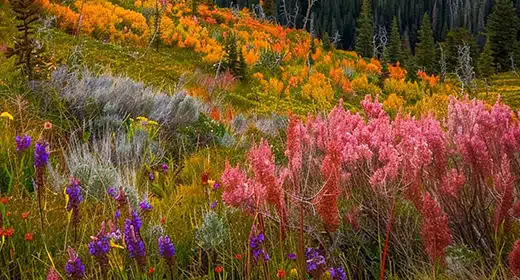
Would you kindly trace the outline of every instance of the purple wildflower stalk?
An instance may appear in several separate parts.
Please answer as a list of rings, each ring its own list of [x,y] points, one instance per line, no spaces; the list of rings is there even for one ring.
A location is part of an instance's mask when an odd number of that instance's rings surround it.
[[[29,148],[31,144],[31,137],[25,134],[23,137],[19,136],[16,136],[15,140],[16,144],[16,151],[18,152],[22,152]]]
[[[95,236],[91,236],[92,241],[88,244],[89,252],[98,262],[101,268],[102,275],[106,277],[108,262],[108,254],[110,251],[110,239],[107,235],[105,231],[105,222],[102,222],[100,232]]]
[[[83,199],[81,192],[81,187],[79,181],[72,177],[69,184],[66,189],[66,194],[70,197],[67,206],[67,211],[72,211],[72,224],[74,228],[74,240],[76,243],[77,237],[77,227],[80,221],[80,214],[79,212],[80,208],[80,204]]]
[[[141,219],[136,211],[133,211],[131,219],[126,219],[124,229],[124,238],[129,254],[130,258],[135,259],[142,269],[146,264],[146,249],[143,241],[140,234],[140,230],[142,225]]]
[[[173,266],[175,263],[175,249],[173,244],[169,236],[165,235],[160,237],[159,236],[158,242],[159,254],[164,258],[166,262],[169,266]]]
[[[343,269],[344,268],[339,267],[337,268],[330,268],[329,272],[332,280],[346,280],[347,278],[346,274]]]
[[[82,263],[80,257],[79,259],[78,255],[73,248],[69,247],[68,250],[69,259],[65,267],[66,273],[69,278],[74,279],[83,279],[85,276],[85,267]]]
[[[44,215],[43,208],[45,197],[45,191],[44,178],[45,168],[48,163],[49,154],[47,150],[48,144],[43,139],[39,139],[35,146],[34,160],[36,181],[36,187],[38,199],[38,204],[40,216],[41,228],[43,231],[43,225]]]
[[[252,232],[249,238],[249,246],[253,255],[255,262],[259,261],[260,257],[263,257],[264,262],[266,262],[270,259],[268,255],[263,248],[263,244],[265,240],[265,235],[261,232],[257,234],[259,235],[255,235],[254,231]]]

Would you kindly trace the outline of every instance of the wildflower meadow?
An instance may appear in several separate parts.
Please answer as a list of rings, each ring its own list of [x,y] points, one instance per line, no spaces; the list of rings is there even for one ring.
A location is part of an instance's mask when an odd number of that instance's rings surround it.
[[[0,279],[203,279],[214,280],[297,279],[336,280],[359,279],[520,279],[520,103],[520,77],[515,68],[520,55],[520,8],[517,1],[498,0],[482,9],[467,0],[476,13],[463,15],[458,9],[435,1],[419,1],[420,18],[410,11],[394,11],[366,0],[347,5],[342,0],[276,1],[139,0],[0,0],[0,249]],[[511,36],[511,50],[500,44],[516,27],[517,37]],[[327,5],[338,12],[325,12]],[[509,15],[511,23],[499,20]],[[413,19],[415,29],[407,29]]]

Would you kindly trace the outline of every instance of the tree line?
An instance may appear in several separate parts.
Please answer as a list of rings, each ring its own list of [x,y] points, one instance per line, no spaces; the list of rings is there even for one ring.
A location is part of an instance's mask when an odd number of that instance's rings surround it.
[[[384,61],[393,63],[399,61],[408,68],[417,68],[433,73],[441,73],[445,70],[451,72],[455,71],[464,52],[468,52],[471,63],[478,70],[478,63],[480,56],[485,55],[492,57],[492,64],[488,66],[495,71],[508,71],[514,69],[516,61],[520,61],[520,0],[263,0],[261,4],[256,0],[215,0],[217,5],[224,7],[247,7],[254,10],[261,16],[285,26],[308,30],[313,36],[330,41],[339,49],[353,49],[365,57],[376,57]],[[438,62],[445,59],[446,69]]]

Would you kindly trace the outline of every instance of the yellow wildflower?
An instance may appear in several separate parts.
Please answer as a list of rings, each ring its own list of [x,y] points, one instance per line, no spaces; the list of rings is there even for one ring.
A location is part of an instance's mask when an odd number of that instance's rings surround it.
[[[13,116],[8,112],[2,112],[0,115],[0,117],[9,118],[7,119],[14,120]]]

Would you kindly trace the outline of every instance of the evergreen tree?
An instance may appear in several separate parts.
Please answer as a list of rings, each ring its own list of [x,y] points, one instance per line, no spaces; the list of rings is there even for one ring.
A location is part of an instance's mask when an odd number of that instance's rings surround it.
[[[331,42],[329,36],[327,32],[325,32],[322,38],[323,48],[326,51],[330,51],[332,48]]]
[[[391,32],[390,35],[388,47],[386,48],[387,52],[386,58],[388,62],[394,64],[398,61],[403,62],[403,56],[402,45],[400,37],[399,29],[396,16],[393,19]]]
[[[479,77],[487,80],[487,79],[491,77],[495,72],[493,57],[493,52],[491,48],[491,44],[489,38],[486,41],[483,52],[480,55],[478,59],[477,66],[477,72]]]
[[[370,0],[363,0],[361,13],[359,16],[357,24],[359,25],[356,31],[355,48],[356,52],[360,55],[364,57],[371,57],[373,53],[373,35],[374,31],[373,22],[373,16],[371,10]]]
[[[30,80],[34,78],[35,74],[35,68],[42,67],[44,63],[41,56],[44,48],[40,47],[34,36],[36,32],[35,23],[39,20],[38,7],[39,7],[34,0],[13,0],[10,4],[11,8],[16,15],[16,19],[21,22],[16,26],[19,32],[15,39],[13,48],[7,48],[6,57],[9,58],[15,56],[16,60],[15,64],[20,71],[22,75]]]
[[[232,74],[236,77],[243,79],[247,71],[247,65],[244,57],[242,53],[241,49],[238,48],[238,42],[235,34],[230,34],[226,40],[225,49],[226,54],[224,61],[224,67],[229,70],[231,74]]]
[[[239,56],[237,50],[237,40],[234,34],[229,34],[227,38],[226,37],[225,50],[226,56],[225,54],[224,64],[225,68],[229,70],[233,75],[238,76],[237,74],[239,66]]]
[[[264,0],[262,6],[264,12],[266,17],[269,19],[274,18],[272,19],[276,18],[276,5],[275,0]]]
[[[446,60],[448,71],[452,72],[456,70],[458,63],[458,46],[468,45],[470,48],[472,58],[476,58],[478,53],[477,45],[476,41],[470,31],[466,28],[458,28],[450,31],[447,35],[445,40],[446,50]]]
[[[426,12],[423,17],[422,24],[418,32],[418,38],[419,42],[416,47],[416,53],[417,66],[421,68],[428,73],[434,73],[436,69],[436,48],[433,36],[432,26],[431,25],[430,18]]]
[[[494,59],[495,65],[498,67],[499,71],[506,71],[511,69],[511,63],[510,56],[514,51],[516,43],[518,29],[520,24],[511,0],[497,0],[493,8],[493,11],[489,17],[488,22],[486,27]]]
[[[403,53],[403,62],[402,64],[407,71],[408,73],[408,77],[411,79],[415,79],[417,76],[417,69],[416,60],[414,56],[412,55],[411,51],[411,47],[408,35],[406,34],[405,34],[403,43],[402,47]]]

